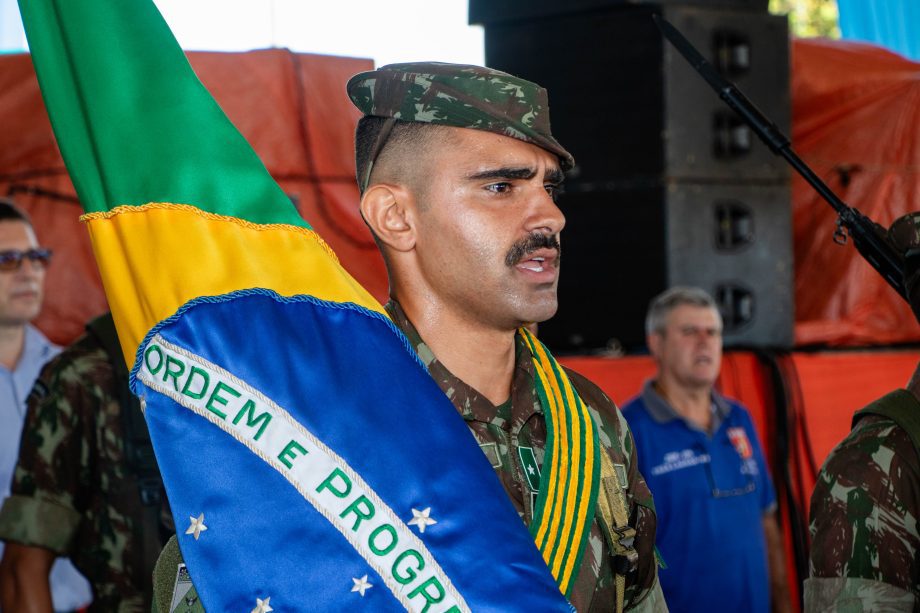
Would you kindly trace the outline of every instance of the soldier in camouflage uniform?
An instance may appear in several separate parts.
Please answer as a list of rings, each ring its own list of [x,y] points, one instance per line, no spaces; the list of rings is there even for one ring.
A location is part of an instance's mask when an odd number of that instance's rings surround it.
[[[538,465],[542,462],[546,435],[544,415],[534,388],[532,356],[514,330],[523,323],[544,321],[556,313],[559,253],[558,236],[565,221],[554,200],[565,171],[574,167],[574,159],[551,135],[546,91],[533,83],[487,68],[434,63],[396,64],[353,77],[347,87],[353,103],[364,113],[356,132],[356,171],[362,194],[361,210],[384,255],[391,284],[391,301],[387,308],[394,322],[403,330],[436,381],[460,411],[526,524],[531,522],[536,489],[528,480],[523,460],[533,451]],[[590,382],[570,372],[572,382],[600,425],[602,443],[613,462],[626,467],[631,526],[637,529],[638,567],[627,574],[626,607],[663,608],[654,549],[655,515],[650,492],[639,472],[630,432],[614,404]],[[586,556],[570,599],[579,612],[616,610],[611,553],[598,520],[594,523]]]
[[[163,542],[159,529],[161,521],[165,535],[172,531],[170,515],[164,497],[146,504],[139,490],[138,476],[125,457],[126,426],[120,401],[130,396],[118,390],[127,381],[118,378],[109,353],[95,334],[86,334],[46,365],[29,399],[29,406],[11,495],[0,512],[0,538],[9,542],[1,574],[16,585],[15,594],[4,594],[4,609],[21,610],[46,580],[30,561],[46,551],[69,557],[92,584],[94,596],[90,610],[108,613],[149,611],[152,564]],[[106,315],[113,342],[117,343],[110,315]],[[140,420],[144,422],[137,406],[131,406]]]
[[[526,323],[546,320],[555,313],[559,254],[558,234],[565,222],[553,199],[565,171],[573,167],[574,159],[550,134],[546,91],[533,83],[483,67],[430,63],[392,65],[353,77],[347,87],[352,101],[364,113],[356,132],[357,178],[362,195],[361,211],[383,253],[391,284],[391,300],[386,309],[465,420],[526,524],[532,520],[537,481],[527,476],[541,470],[546,436],[545,416],[534,387],[533,358],[516,329]],[[571,371],[569,377],[599,426],[600,441],[613,464],[625,467],[629,524],[635,531],[633,566],[613,556],[599,518],[594,521],[582,565],[570,598],[577,611],[616,611],[615,564],[625,577],[625,604],[630,610],[666,611],[657,578],[657,559],[654,551],[655,517],[651,494],[638,470],[631,434],[614,404],[594,385]],[[158,563],[155,580],[158,611],[200,611],[194,593],[177,581],[178,549],[172,540]]]
[[[805,584],[806,611],[920,611],[920,444],[920,369],[919,365],[905,391],[898,390],[873,403],[855,415],[853,431],[831,452],[821,469],[811,502],[811,539],[810,577]],[[905,283],[912,308],[920,321],[920,213],[913,213],[896,221],[888,231],[888,240],[905,258]],[[900,412],[913,417],[916,425],[911,431],[900,426],[891,418],[878,414],[896,405]]]

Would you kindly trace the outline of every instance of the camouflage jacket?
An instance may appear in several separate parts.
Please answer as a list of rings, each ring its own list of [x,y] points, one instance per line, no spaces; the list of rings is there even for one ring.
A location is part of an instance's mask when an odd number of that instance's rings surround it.
[[[545,418],[535,390],[533,364],[530,352],[518,337],[517,360],[510,401],[497,407],[447,370],[435,357],[397,303],[391,301],[386,308],[394,323],[403,331],[436,382],[461,413],[485,454],[495,468],[508,495],[524,521],[529,525],[535,500],[523,471],[517,448],[522,446],[534,449],[538,463],[542,465],[546,435]],[[612,401],[584,377],[567,369],[568,376],[600,426],[600,439],[613,462],[627,466],[630,504],[630,524],[638,530],[635,544],[639,557],[639,569],[627,578],[626,608],[642,600],[644,606],[653,605],[662,608],[663,602],[657,582],[657,565],[654,547],[656,520],[651,493],[638,470],[638,462],[631,435],[624,419]],[[614,610],[615,596],[610,553],[599,524],[594,521],[583,563],[572,592],[571,601],[578,611],[610,611]]]
[[[811,501],[811,539],[810,576],[805,585],[806,611],[837,611],[845,607],[849,611],[920,611],[920,459],[907,433],[889,419],[872,415],[862,418],[853,430],[831,453],[821,470]],[[920,402],[916,402],[915,410],[920,410]]]
[[[105,613],[148,610],[149,603],[144,602],[144,591],[151,581],[139,556],[138,532],[145,510],[140,498],[137,481],[128,471],[124,457],[121,415],[113,369],[106,353],[91,335],[86,335],[45,366],[38,383],[48,391],[47,395],[33,393],[30,399],[11,495],[0,512],[0,539],[49,549],[59,554],[68,556],[93,586],[94,600],[90,610]],[[172,524],[164,504],[163,521]]]

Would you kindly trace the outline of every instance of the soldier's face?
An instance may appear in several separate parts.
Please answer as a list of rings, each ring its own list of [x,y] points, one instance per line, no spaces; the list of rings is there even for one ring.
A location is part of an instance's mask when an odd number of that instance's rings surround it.
[[[41,309],[43,295],[44,265],[25,258],[17,270],[0,271],[0,326],[12,326],[23,325],[36,317]],[[13,250],[24,251],[38,247],[33,230],[28,224],[20,221],[2,221],[0,225],[0,252]]]
[[[684,386],[699,388],[713,385],[718,377],[721,363],[722,349],[721,320],[715,309],[690,305],[680,305],[671,311],[668,316],[664,334],[653,334],[649,341],[650,349],[658,362],[660,370]]]
[[[472,129],[453,129],[456,137],[447,145],[435,147],[427,163],[425,184],[420,195],[415,249],[420,271],[428,285],[446,305],[497,329],[512,329],[526,322],[544,321],[556,312],[560,249],[558,238],[566,220],[553,200],[563,176],[556,156],[536,146],[508,137]]]

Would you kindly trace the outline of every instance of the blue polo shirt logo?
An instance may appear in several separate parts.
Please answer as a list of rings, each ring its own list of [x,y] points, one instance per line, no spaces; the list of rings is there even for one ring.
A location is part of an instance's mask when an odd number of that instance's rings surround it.
[[[727,429],[727,435],[741,458],[746,460],[753,457],[753,452],[752,447],[743,427],[731,427]]]
[[[710,462],[710,457],[708,453],[702,453],[689,448],[679,451],[672,451],[665,454],[661,463],[651,469],[651,474],[657,476],[703,464]]]

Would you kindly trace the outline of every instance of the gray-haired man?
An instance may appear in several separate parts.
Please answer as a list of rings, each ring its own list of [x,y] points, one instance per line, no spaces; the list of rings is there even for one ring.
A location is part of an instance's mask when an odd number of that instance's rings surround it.
[[[675,287],[654,298],[646,319],[647,344],[659,370],[623,411],[636,440],[640,469],[655,496],[659,521],[656,542],[668,567],[660,571],[661,586],[672,611],[716,610],[762,612],[788,609],[789,604],[779,530],[775,516],[776,499],[758,439],[746,408],[724,397],[713,388],[720,371],[722,352],[722,319],[711,297],[699,288]]]

